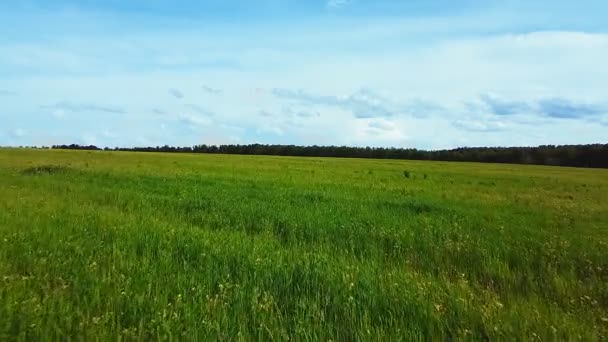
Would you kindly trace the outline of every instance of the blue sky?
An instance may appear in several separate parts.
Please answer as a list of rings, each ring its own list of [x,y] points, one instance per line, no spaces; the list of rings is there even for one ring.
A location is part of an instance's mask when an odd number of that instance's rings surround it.
[[[263,143],[410,147],[434,149],[464,146],[509,146],[549,144],[608,143],[608,26],[606,1],[539,1],[415,0],[408,1],[318,0],[203,1],[185,0],[44,0],[11,0],[0,2],[0,145],[94,144],[104,146],[180,145],[242,143]]]

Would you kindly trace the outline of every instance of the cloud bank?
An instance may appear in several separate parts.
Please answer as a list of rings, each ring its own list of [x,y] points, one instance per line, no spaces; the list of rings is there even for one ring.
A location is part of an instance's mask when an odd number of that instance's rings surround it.
[[[96,6],[84,5],[61,11],[52,6],[40,6],[36,16],[14,5],[0,4],[0,36],[12,38],[0,41],[0,85],[2,134],[0,144],[24,144],[50,140],[33,137],[47,135],[60,144],[83,138],[102,144],[165,144],[182,145],[217,142],[360,145],[440,148],[477,145],[521,145],[606,142],[608,68],[604,67],[608,49],[608,24],[596,15],[602,11],[546,2],[555,10],[547,20],[546,8],[537,3],[525,5],[493,1],[475,6],[446,1],[443,8],[416,5],[411,2],[330,1],[326,2],[298,2],[298,11],[291,11],[282,19],[262,20],[242,10],[241,26],[230,25],[225,16],[205,10],[206,2],[192,2],[192,11],[130,12],[107,1]],[[265,10],[281,12],[283,7],[273,1],[263,2]],[[149,10],[174,6],[169,2],[161,0],[149,4]],[[31,29],[33,21],[48,29],[42,36]],[[574,24],[573,13],[585,14],[586,21]],[[108,29],[107,22],[121,23]],[[14,134],[19,128],[28,134]],[[557,13],[564,7],[562,19]]]

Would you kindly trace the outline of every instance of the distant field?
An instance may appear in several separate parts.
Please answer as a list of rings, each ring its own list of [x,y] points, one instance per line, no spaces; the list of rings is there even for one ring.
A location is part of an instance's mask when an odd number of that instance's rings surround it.
[[[463,163],[276,157],[0,149],[0,339],[53,339],[69,335],[83,340],[124,338],[129,340],[170,339],[360,340],[428,338],[558,340],[577,338],[596,340],[608,337],[608,170]]]

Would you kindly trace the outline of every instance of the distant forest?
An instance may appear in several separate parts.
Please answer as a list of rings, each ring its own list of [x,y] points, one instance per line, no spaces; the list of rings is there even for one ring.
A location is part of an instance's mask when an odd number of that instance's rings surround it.
[[[242,145],[198,145],[191,147],[174,147],[165,145],[160,147],[107,148],[103,149],[93,145],[85,146],[72,144],[70,145],[53,145],[53,149],[95,150],[147,152],[192,153],[264,155],[318,157],[370,158],[385,159],[456,161],[496,163],[530,164],[579,167],[608,168],[608,144],[574,145],[563,145],[559,146],[549,145],[534,147],[465,147],[447,150],[429,151],[414,149],[371,147],[321,146],[271,145],[256,144]]]

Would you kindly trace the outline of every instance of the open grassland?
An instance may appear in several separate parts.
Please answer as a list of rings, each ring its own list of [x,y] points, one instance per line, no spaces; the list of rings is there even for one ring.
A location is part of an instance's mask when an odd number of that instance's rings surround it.
[[[608,337],[608,170],[460,163],[212,155],[128,153],[0,149],[0,339],[53,339],[69,335],[83,340],[180,338],[187,339],[361,340],[426,338],[559,340],[577,338],[596,340]]]

